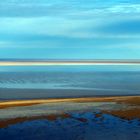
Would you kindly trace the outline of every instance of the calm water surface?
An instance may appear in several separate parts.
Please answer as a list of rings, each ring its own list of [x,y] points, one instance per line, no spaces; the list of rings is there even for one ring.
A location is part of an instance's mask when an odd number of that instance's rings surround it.
[[[90,95],[96,95],[100,94],[100,91],[102,95],[115,94],[122,94],[120,95],[127,94],[140,94],[140,66],[48,66],[46,67],[0,67],[0,89],[20,89],[21,91],[26,89],[26,90],[30,89],[37,90],[35,89],[46,90],[65,90],[70,91],[75,90],[75,94],[80,95],[79,91],[85,91],[85,95],[87,95],[86,91],[90,92]],[[1,96],[2,96],[3,92],[4,91],[0,91]],[[65,92],[61,93],[61,94],[65,95]],[[49,96],[47,92],[46,97]],[[70,93],[66,95],[67,96],[71,95],[70,94]],[[84,95],[83,92],[82,95]]]

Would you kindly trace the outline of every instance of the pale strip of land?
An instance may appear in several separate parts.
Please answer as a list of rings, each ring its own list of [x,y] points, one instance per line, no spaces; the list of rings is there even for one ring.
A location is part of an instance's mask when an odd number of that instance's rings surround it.
[[[66,65],[64,66],[75,65],[140,65],[140,62],[138,61],[0,61],[0,66],[51,66],[55,65],[57,66],[61,66]]]
[[[140,96],[116,96],[114,97],[94,97],[78,98],[70,98],[54,99],[43,99],[27,100],[22,100],[6,101],[1,101],[0,104],[0,109],[11,107],[22,106],[28,106],[38,104],[54,103],[63,102],[111,102],[122,103],[136,105],[140,105]]]

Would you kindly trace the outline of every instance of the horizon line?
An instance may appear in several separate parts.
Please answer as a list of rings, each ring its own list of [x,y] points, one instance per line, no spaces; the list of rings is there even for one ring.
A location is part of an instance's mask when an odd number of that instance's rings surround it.
[[[9,59],[0,59],[0,66],[54,66],[61,65],[59,66],[68,65],[140,65],[140,60],[136,59],[135,60],[133,59],[99,59],[93,60],[89,59],[85,59],[77,60],[79,59],[71,60],[48,60],[42,59],[44,60],[38,59],[39,60],[35,59],[31,60],[32,59],[11,59],[13,60]]]

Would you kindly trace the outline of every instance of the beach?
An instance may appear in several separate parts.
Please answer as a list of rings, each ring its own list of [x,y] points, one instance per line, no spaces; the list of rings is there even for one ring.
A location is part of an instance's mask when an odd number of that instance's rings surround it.
[[[133,140],[132,136],[135,136],[136,140],[138,140],[140,135],[139,131],[140,129],[140,96],[109,96],[107,97],[91,97],[69,98],[55,98],[49,99],[15,100],[8,101],[0,100],[0,138],[2,139],[7,138],[11,136],[14,139],[18,139],[17,136],[22,136],[25,140],[25,138],[29,139],[27,136],[27,129],[31,134],[30,138],[33,138],[37,137],[43,139],[47,138],[48,139],[54,139],[58,140],[67,138],[69,140],[75,139],[77,140],[81,140],[81,136],[84,139],[89,140],[95,136],[95,140],[102,140],[103,137],[106,140],[109,135],[110,139],[114,137],[121,139],[122,135],[127,140],[130,133],[131,133],[131,137],[129,137],[129,140]],[[102,131],[102,136],[98,136],[100,131]],[[53,131],[47,133],[48,128]],[[131,131],[127,128],[131,127]],[[81,131],[85,131],[84,135]],[[40,131],[36,133],[33,131]],[[123,134],[120,134],[122,130]]]

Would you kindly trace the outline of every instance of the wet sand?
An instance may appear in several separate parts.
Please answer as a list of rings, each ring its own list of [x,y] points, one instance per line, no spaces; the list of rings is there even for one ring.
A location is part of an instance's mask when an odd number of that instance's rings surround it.
[[[106,114],[110,114],[117,117],[124,119],[131,120],[136,119],[140,119],[140,108],[132,108],[134,109],[121,110],[117,110],[105,111],[101,111]]]
[[[63,140],[67,139],[70,140],[78,140],[85,139],[89,140],[93,139],[98,140],[111,140],[115,139],[122,140],[120,139],[129,140],[133,140],[133,138],[139,140],[140,134],[140,96],[117,96],[115,97],[97,97],[77,98],[45,99],[23,100],[4,101],[0,101],[0,139],[11,139],[18,140],[20,136],[24,139],[41,139],[45,140],[46,139],[50,140],[54,139]]]
[[[0,128],[4,128],[9,126],[10,125],[23,122],[27,121],[38,120],[47,119],[45,120],[53,121],[57,119],[58,118],[65,119],[66,118],[70,118],[71,117],[70,114],[51,114],[53,115],[40,116],[26,117],[15,118],[6,120],[0,121]]]
[[[101,113],[95,115],[97,116],[94,117],[101,117],[103,113],[104,114],[109,114],[120,118],[129,120],[136,119],[140,119],[140,96],[118,96],[114,97],[100,97],[76,98],[72,98],[54,99],[47,99],[29,100],[24,100],[6,101],[1,101],[0,104],[0,109],[6,109],[16,107],[16,108],[19,107],[39,105],[54,103],[90,103],[94,102],[95,104],[96,102],[103,103],[101,102],[111,103],[113,102],[117,104],[123,104],[128,105],[133,107],[131,108],[129,107],[128,109],[110,110],[101,110]],[[73,117],[69,114],[64,112],[63,113],[46,115],[30,116],[25,117],[11,118],[4,120],[0,120],[0,128],[3,128],[8,126],[12,124],[20,123],[22,122],[35,120],[46,119],[52,121],[57,119],[58,118],[63,118],[63,119],[67,118],[71,118]],[[79,122],[80,121],[86,122],[86,119],[82,118],[78,118]]]
[[[65,98],[59,99],[61,98],[55,99],[43,99],[27,100],[21,100],[5,101],[0,101],[0,109],[11,107],[25,106],[29,106],[37,104],[51,103],[66,102],[115,102],[121,104],[121,103],[125,104],[136,105],[140,105],[140,96],[116,96],[112,97],[93,97],[77,98]]]

